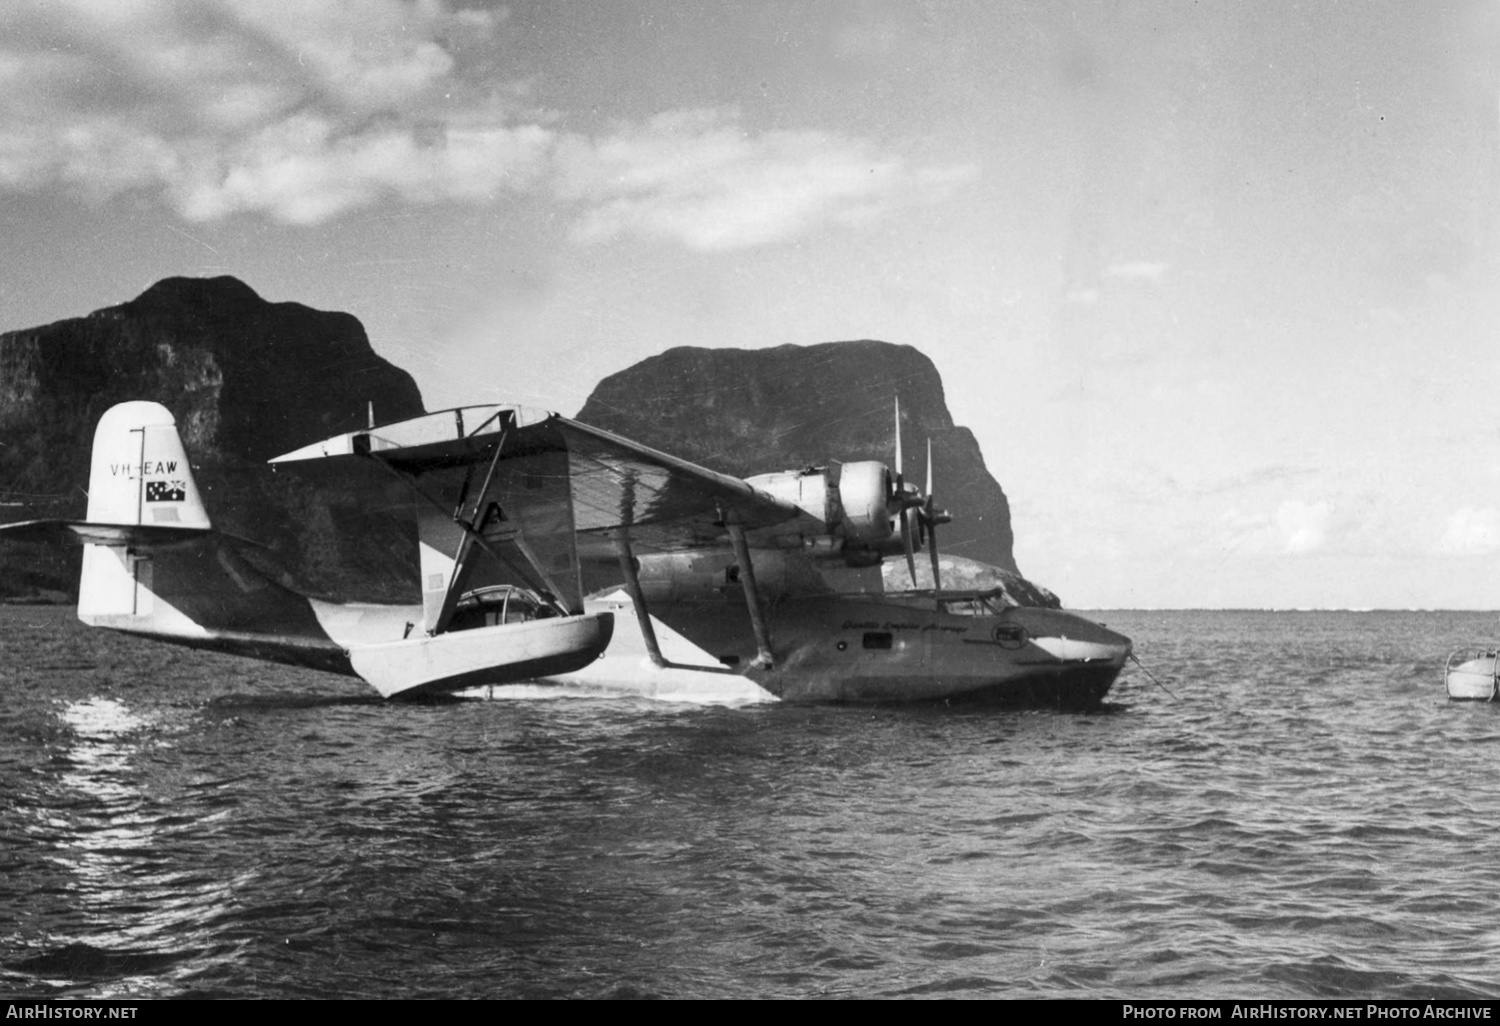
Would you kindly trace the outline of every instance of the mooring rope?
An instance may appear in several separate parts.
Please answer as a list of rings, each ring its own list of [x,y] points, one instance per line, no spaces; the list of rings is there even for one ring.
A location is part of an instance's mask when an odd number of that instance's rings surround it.
[[[1134,662],[1147,677],[1175,700],[1179,698],[1164,684],[1143,665],[1133,651],[1129,655],[1129,659]]]

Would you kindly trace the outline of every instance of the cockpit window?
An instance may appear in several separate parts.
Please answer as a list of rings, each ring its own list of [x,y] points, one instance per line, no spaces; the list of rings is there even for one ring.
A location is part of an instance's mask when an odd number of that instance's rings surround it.
[[[449,626],[450,631],[463,630],[514,623],[555,616],[556,612],[528,591],[508,585],[498,585],[477,589],[467,593],[459,599]]]
[[[1002,591],[980,595],[966,595],[961,598],[947,599],[940,599],[944,612],[955,615],[979,617],[984,616],[999,616],[1014,605]]]

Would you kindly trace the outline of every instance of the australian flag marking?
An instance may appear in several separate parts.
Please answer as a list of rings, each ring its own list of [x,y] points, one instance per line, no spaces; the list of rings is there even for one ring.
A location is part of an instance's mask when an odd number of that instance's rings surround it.
[[[145,498],[147,502],[181,502],[186,500],[185,482],[178,480],[170,481],[147,481],[145,491]]]

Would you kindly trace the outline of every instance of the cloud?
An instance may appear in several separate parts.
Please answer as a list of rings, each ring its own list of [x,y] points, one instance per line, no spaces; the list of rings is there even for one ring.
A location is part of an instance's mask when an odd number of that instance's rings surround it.
[[[398,126],[340,135],[333,123],[315,116],[298,115],[268,127],[234,150],[229,158],[203,175],[190,175],[170,188],[180,212],[191,221],[212,220],[234,212],[266,211],[285,223],[316,224],[353,208],[367,206],[386,194],[416,203],[444,200],[486,201],[505,188],[520,188],[538,175],[552,134],[537,126],[475,130],[441,127],[435,139],[421,139],[410,129]]]
[[[1437,547],[1439,553],[1447,555],[1491,555],[1500,551],[1500,512],[1492,507],[1482,508],[1462,507],[1448,516],[1444,532]]]
[[[1330,503],[1323,501],[1309,504],[1294,500],[1281,503],[1276,515],[1276,525],[1282,535],[1285,552],[1289,554],[1304,554],[1317,551],[1325,546],[1331,511]]]
[[[1307,467],[1284,464],[1266,464],[1230,474],[1210,474],[1190,491],[1202,495],[1228,494],[1268,486],[1283,487],[1316,475],[1317,471]]]
[[[1230,511],[1220,517],[1216,539],[1209,546],[1217,551],[1259,556],[1280,555],[1305,555],[1322,550],[1327,546],[1332,517],[1332,505],[1326,501],[1311,503],[1294,500],[1287,500],[1280,503],[1274,515]]]
[[[589,208],[576,227],[575,237],[584,242],[606,241],[625,234],[671,239],[698,250],[725,250],[771,242],[826,222],[857,225],[871,221],[900,203],[939,200],[977,173],[971,166],[913,167],[899,157],[877,153],[870,144],[830,133],[811,131],[772,131],[754,135],[743,130],[730,112],[680,111],[662,114],[639,126],[623,126],[599,140],[574,136],[558,148],[559,196],[582,202]]]
[[[631,235],[665,239],[704,251],[768,244],[828,224],[861,226],[902,205],[939,200],[976,174],[974,167],[921,164],[860,139],[814,130],[748,133],[734,112],[671,112],[592,136],[562,133],[555,118],[519,109],[496,78],[495,61],[504,56],[503,15],[439,0],[346,0],[336,3],[236,0],[184,4],[159,0],[52,0],[46,5],[0,5],[0,190],[39,191],[61,187],[97,203],[128,192],[156,194],[187,220],[208,221],[238,214],[307,226],[380,202],[485,204],[519,193],[566,202],[577,219],[573,237],[586,244]]]
[[[406,4],[387,0],[343,0],[339,4],[287,3],[283,0],[237,0],[230,9],[234,18],[261,38],[271,41],[276,52],[293,57],[326,94],[343,104],[366,110],[379,110],[413,101],[446,82],[455,67],[454,58],[438,39],[489,37],[501,19],[494,13],[472,9],[453,11],[437,0]]]
[[[534,124],[507,124],[505,112],[486,105],[455,76],[456,60],[439,41],[449,35],[482,40],[499,22],[491,13],[451,9],[439,0],[354,0],[334,5],[251,0],[193,5],[144,0],[103,4],[61,0],[44,8],[52,17],[11,6],[0,17],[0,185],[33,190],[64,185],[96,201],[130,190],[156,190],[187,220],[205,220],[248,211],[297,225],[317,222],[388,196],[412,202],[486,199],[535,178],[551,134]],[[445,105],[455,91],[467,93],[455,116]]]
[[[1110,280],[1160,282],[1170,265],[1164,262],[1138,261],[1128,261],[1111,264],[1098,274],[1097,280],[1072,284],[1063,297],[1064,305],[1091,307],[1099,305],[1105,299],[1104,283]]]

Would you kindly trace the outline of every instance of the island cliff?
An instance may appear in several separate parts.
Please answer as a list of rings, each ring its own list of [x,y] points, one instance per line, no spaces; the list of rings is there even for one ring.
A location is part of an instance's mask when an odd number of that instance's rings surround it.
[[[970,429],[955,425],[946,404],[941,378],[931,360],[912,347],[872,339],[752,350],[683,347],[671,349],[602,380],[579,413],[578,419],[737,477],[862,459],[895,463],[894,405],[900,399],[905,480],[925,485],[928,439],[932,442],[934,492],[939,506],[952,512],[956,520],[940,530],[943,583],[948,588],[1004,587],[1015,601],[1029,605],[1059,605],[1055,595],[1022,579],[1014,559],[1009,506],[1004,492],[985,466],[978,444]],[[912,587],[905,561],[897,559],[884,565],[889,588]],[[926,556],[918,559],[918,585],[931,588],[931,574]]]
[[[415,534],[403,517],[369,507],[305,474],[272,472],[265,460],[330,435],[363,428],[371,403],[381,423],[425,412],[412,376],[375,354],[357,318],[291,303],[269,303],[236,278],[166,278],[131,301],[83,316],[0,336],[0,520],[84,517],[93,427],[109,406],[130,399],[155,400],[172,411],[217,528],[262,543],[298,589],[346,598],[414,601],[416,574]],[[1018,577],[1006,497],[985,468],[972,432],[954,425],[933,363],[912,347],[859,341],[756,350],[678,348],[653,357],[601,382],[577,418],[737,477],[859,459],[893,460],[892,401],[900,393],[907,479],[923,483],[927,438],[932,438],[937,499],[957,517],[941,534],[945,587],[1002,587],[1023,604],[1057,605],[1055,597]],[[76,591],[78,552],[0,545],[0,598],[64,600]],[[885,567],[892,587],[909,587],[904,560]],[[921,558],[918,583],[931,584],[926,558]]]
[[[37,328],[0,334],[0,497],[7,519],[84,517],[93,431],[100,415],[117,402],[133,399],[157,400],[172,411],[217,528],[264,543],[287,565],[305,570],[293,583],[334,593],[371,589],[380,596],[405,591],[410,555],[394,566],[386,554],[406,538],[398,522],[359,509],[337,495],[267,471],[265,460],[316,439],[365,426],[370,402],[383,420],[401,419],[423,413],[420,394],[411,376],[375,354],[358,319],[348,314],[317,311],[297,303],[269,303],[236,278],[166,278],[127,303]],[[6,546],[0,552],[0,595],[73,594],[79,554]]]

